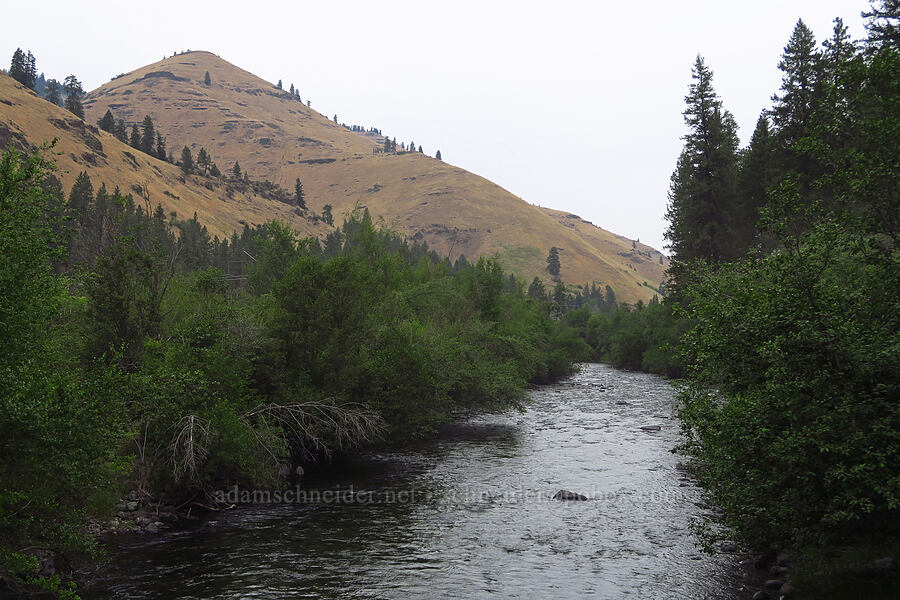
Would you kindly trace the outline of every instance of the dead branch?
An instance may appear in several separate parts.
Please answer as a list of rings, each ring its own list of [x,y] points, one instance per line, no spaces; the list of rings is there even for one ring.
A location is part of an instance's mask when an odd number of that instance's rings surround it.
[[[208,421],[194,415],[187,415],[178,422],[176,433],[170,445],[172,454],[173,473],[176,479],[186,476],[190,480],[194,481],[198,480],[199,471],[208,454],[208,448],[210,437],[210,425]]]

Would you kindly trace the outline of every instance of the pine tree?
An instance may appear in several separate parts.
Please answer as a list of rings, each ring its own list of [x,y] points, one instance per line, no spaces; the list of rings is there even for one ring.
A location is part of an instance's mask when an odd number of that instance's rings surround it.
[[[25,61],[25,82],[22,83],[34,91],[37,78],[36,59],[32,53],[28,50]]]
[[[740,166],[738,180],[738,189],[733,231],[735,238],[735,246],[744,252],[756,245],[756,224],[759,219],[759,209],[767,203],[767,190],[777,182],[779,171],[776,161],[776,143],[772,133],[767,115],[763,113],[759,117],[748,146],[740,153]]]
[[[113,133],[118,139],[124,143],[128,143],[128,134],[126,125],[123,119],[118,119],[115,125]]]
[[[209,72],[210,71],[206,71],[204,77],[204,83],[207,87],[211,85],[211,80]]]
[[[811,31],[800,18],[795,26],[778,66],[783,73],[781,89],[781,93],[773,96],[772,120],[778,134],[778,138],[783,147],[788,150],[801,138],[805,135],[807,126],[815,107],[815,100],[820,72],[820,56],[817,50],[815,38]]]
[[[60,83],[55,79],[51,79],[47,81],[44,92],[44,96],[47,101],[59,107],[61,101],[60,90]]]
[[[66,95],[64,106],[65,108],[80,118],[84,119],[84,111],[80,100],[81,96],[84,92],[81,84],[74,75],[68,75],[64,82],[63,89]]]
[[[93,186],[90,178],[87,173],[83,171],[77,177],[69,195],[68,207],[71,215],[79,224],[83,225],[86,221],[88,208],[94,196]]]
[[[289,88],[289,92],[293,97],[295,94],[295,90],[294,85],[295,84],[291,83]]]
[[[323,208],[322,217],[325,223],[329,225],[333,225],[332,205],[326,204]]]
[[[282,85],[282,81],[283,80],[279,79],[276,85],[277,89],[281,90],[282,89],[283,89]]]
[[[530,298],[539,299],[546,299],[546,290],[544,285],[542,281],[536,276],[535,276],[528,289],[527,293]]]
[[[869,34],[867,42],[870,48],[876,49],[883,47],[892,49],[900,52],[900,0],[870,0],[871,10],[863,12],[861,16],[867,19],[866,28]]]
[[[301,181],[298,177],[295,182],[294,204],[298,207],[305,211],[307,208],[304,195],[303,188]]]
[[[390,153],[391,151],[391,144],[390,140],[386,137],[385,136],[384,147],[383,151],[386,153]]]
[[[115,127],[115,119],[109,108],[102,118],[98,120],[97,124],[100,129],[104,131],[112,133]]]
[[[26,55],[19,47],[13,53],[10,66],[8,73],[10,76],[21,84],[27,86],[27,80],[28,76],[27,71]]]
[[[137,124],[133,124],[131,132],[130,141],[130,145],[134,148],[139,150],[141,146],[141,142],[140,131]]]
[[[423,153],[423,149],[421,145],[420,144],[417,151],[420,153]]]
[[[149,155],[154,155],[156,138],[155,128],[152,119],[149,115],[146,115],[142,123],[141,142],[140,150]]]
[[[165,140],[157,130],[156,137],[156,152],[155,154],[158,159],[163,161],[167,161],[167,152]]]
[[[240,167],[238,161],[236,160],[231,170],[232,175],[235,180],[240,180],[242,176],[242,172]]]
[[[415,143],[411,141],[408,147],[409,151],[411,152],[415,152]]]
[[[442,161],[442,157],[441,152],[442,151],[438,150],[436,152],[435,158],[440,161]]]
[[[737,167],[737,151],[738,141],[734,119],[722,105],[712,86],[712,72],[706,66],[703,58],[698,55],[692,68],[692,82],[685,100],[686,108],[683,114],[689,132],[684,137],[685,143],[675,171],[672,176],[667,211],[669,226],[665,234],[670,243],[675,261],[682,263],[699,258],[718,262],[734,252],[729,246],[729,211],[734,201]]]
[[[185,174],[191,174],[194,170],[194,161],[193,156],[189,147],[184,146],[181,154],[181,158],[179,166]]]
[[[215,163],[212,163],[210,169],[210,175],[213,177],[218,178],[222,175],[219,169]]]
[[[559,278],[561,267],[558,248],[554,246],[550,249],[546,260],[548,273],[555,278]]]

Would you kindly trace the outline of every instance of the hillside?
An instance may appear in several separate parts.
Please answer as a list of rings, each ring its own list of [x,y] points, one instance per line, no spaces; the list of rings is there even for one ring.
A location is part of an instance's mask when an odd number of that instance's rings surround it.
[[[260,224],[275,217],[290,222],[294,228],[307,234],[321,236],[331,229],[323,223],[300,216],[288,205],[253,194],[235,194],[228,199],[223,182],[200,176],[185,176],[177,166],[156,159],[134,149],[93,125],[83,121],[64,109],[53,105],[4,74],[0,74],[0,147],[6,148],[9,143],[20,149],[43,144],[58,138],[54,153],[63,187],[68,190],[80,172],[87,171],[96,187],[105,182],[110,190],[117,186],[125,193],[133,193],[136,203],[162,204],[167,213],[174,211],[180,219],[189,218],[196,212],[201,222],[215,235],[224,236],[243,227],[243,223]]]
[[[439,253],[454,260],[462,254],[471,259],[480,255],[497,256],[505,266],[529,280],[535,275],[550,280],[544,266],[550,247],[560,247],[563,280],[571,284],[594,282],[611,285],[622,302],[648,301],[662,280],[665,258],[656,250],[610,233],[567,213],[535,207],[484,178],[419,153],[381,154],[383,138],[352,132],[310,108],[282,90],[208,52],[190,52],[168,58],[117,77],[87,95],[84,102],[88,123],[94,124],[108,109],[130,125],[150,114],[174,155],[186,144],[196,153],[203,145],[223,172],[237,160],[253,180],[270,180],[290,190],[298,176],[302,181],[310,210],[319,214],[327,203],[333,206],[336,218],[361,205],[410,238],[424,240]],[[104,146],[117,149],[92,164],[82,156],[89,151],[79,131],[65,132],[51,123],[61,110],[48,105],[24,117],[4,104],[1,112],[32,142],[71,132],[61,163],[72,175],[85,168],[99,179],[127,190],[146,179],[154,202],[188,217],[194,211],[216,233],[225,234],[247,222],[258,223],[270,218],[283,218],[303,232],[321,236],[329,229],[319,222],[303,218],[286,205],[259,197],[224,199],[222,188],[206,189],[204,178],[190,177],[182,183],[179,169],[141,154],[136,168],[124,152],[140,155],[107,134],[88,129]],[[204,83],[205,72],[210,73],[210,86]]]

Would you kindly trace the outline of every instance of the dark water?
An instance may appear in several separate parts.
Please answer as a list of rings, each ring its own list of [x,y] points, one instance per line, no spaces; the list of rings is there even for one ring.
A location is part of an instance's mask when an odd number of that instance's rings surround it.
[[[701,514],[699,491],[685,482],[670,449],[678,442],[678,428],[672,412],[673,393],[667,382],[649,375],[622,372],[591,363],[569,381],[535,390],[526,412],[483,416],[447,428],[439,437],[399,452],[363,455],[337,473],[304,482],[320,490],[344,491],[344,502],[258,505],[224,513],[201,525],[152,537],[121,538],[111,547],[111,563],[86,598],[484,598],[579,598],[590,594],[602,598],[738,598],[740,584],[730,560],[700,554],[687,525]],[[562,502],[549,499],[561,487],[587,495],[590,502]],[[641,431],[644,425],[661,425],[660,432]]]

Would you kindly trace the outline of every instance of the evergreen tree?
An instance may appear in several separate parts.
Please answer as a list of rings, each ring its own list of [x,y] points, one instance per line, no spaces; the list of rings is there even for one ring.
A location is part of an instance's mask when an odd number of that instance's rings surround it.
[[[196,161],[198,166],[202,169],[204,173],[208,172],[211,161],[210,156],[203,146],[198,152]]]
[[[133,124],[131,132],[130,141],[130,145],[134,148],[140,150],[141,144],[141,140],[140,131],[137,124]]]
[[[190,148],[184,145],[181,155],[180,166],[182,170],[185,174],[191,174],[194,170],[194,160]]]
[[[289,92],[293,97],[295,94],[295,90],[294,85],[295,84],[291,83],[289,88]]]
[[[409,151],[411,152],[415,152],[415,143],[411,141],[408,147]]]
[[[442,157],[441,152],[442,151],[438,150],[436,152],[435,158],[440,161],[442,161]]]
[[[322,216],[325,223],[329,225],[333,225],[332,205],[326,204],[323,208]]]
[[[777,183],[779,171],[776,161],[776,146],[767,115],[763,113],[759,117],[748,146],[740,154],[740,166],[737,186],[738,190],[736,206],[733,211],[734,217],[734,225],[732,231],[735,237],[734,244],[738,254],[747,251],[756,244],[756,225],[759,218],[759,209],[765,205],[769,188]]]
[[[283,89],[282,85],[282,81],[283,80],[279,79],[276,85],[277,89],[281,90],[282,89]]]
[[[789,151],[797,141],[805,135],[807,126],[815,107],[815,100],[820,71],[820,56],[817,50],[814,34],[800,18],[795,26],[778,66],[783,73],[781,89],[781,93],[773,96],[772,118],[781,145]]]
[[[238,161],[236,160],[231,170],[232,175],[235,180],[240,180],[242,176],[242,172],[240,167]]]
[[[69,194],[68,208],[72,217],[78,224],[83,225],[86,221],[88,208],[94,197],[94,192],[91,180],[86,171],[82,171],[77,177]]]
[[[124,143],[128,143],[128,134],[126,125],[123,119],[118,119],[116,122],[113,133],[118,139]]]
[[[210,169],[210,176],[218,178],[222,175],[219,169],[215,163],[212,163]]]
[[[390,139],[386,138],[385,136],[383,152],[384,151],[386,153],[390,153],[391,151],[391,144]]]
[[[66,95],[64,103],[65,108],[80,118],[84,119],[84,110],[80,100],[81,96],[84,92],[81,84],[74,75],[68,75],[64,82],[63,89]]]
[[[420,144],[417,151],[420,153],[423,153],[423,149],[421,145]]]
[[[10,66],[8,73],[11,77],[23,85],[27,85],[27,72],[26,55],[19,47],[13,53]]]
[[[544,285],[542,281],[536,276],[535,276],[528,289],[527,293],[530,298],[539,299],[546,299],[546,290]]]
[[[165,140],[157,130],[156,137],[156,157],[160,160],[167,161],[167,152]]]
[[[211,80],[209,72],[210,71],[206,71],[204,77],[204,83],[207,87],[211,85]]]
[[[869,34],[867,42],[870,48],[889,48],[900,52],[900,0],[870,0],[871,10],[863,12],[861,16],[867,19],[866,28]]]
[[[55,79],[51,79],[47,81],[44,92],[45,99],[55,105],[59,106],[61,101],[60,90],[60,83]]]
[[[736,251],[731,245],[729,216],[734,200],[736,182],[738,141],[734,119],[722,105],[712,86],[712,71],[707,68],[703,59],[698,54],[692,69],[692,82],[685,100],[684,120],[689,132],[684,136],[685,144],[671,181],[667,211],[669,226],[665,234],[673,251],[673,261],[682,263],[699,258],[717,262]],[[677,264],[672,272],[678,278]]]
[[[561,267],[558,248],[554,246],[550,250],[546,260],[548,273],[555,278],[559,278]]]
[[[100,129],[104,131],[112,133],[115,127],[115,119],[109,108],[102,118],[98,120],[97,124]]]
[[[301,181],[298,177],[295,182],[294,204],[300,208],[305,211],[307,208],[304,195],[303,188]]]
[[[336,113],[333,118],[333,121],[336,125],[338,122],[338,117]]]
[[[152,119],[149,115],[146,115],[142,123],[141,142],[140,149],[145,153],[152,156],[155,150],[156,137],[155,128]]]

